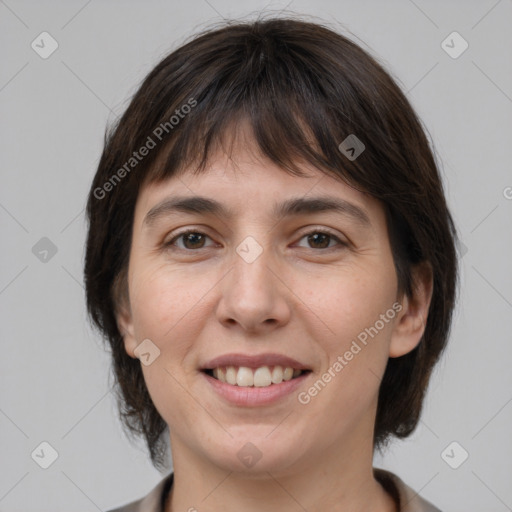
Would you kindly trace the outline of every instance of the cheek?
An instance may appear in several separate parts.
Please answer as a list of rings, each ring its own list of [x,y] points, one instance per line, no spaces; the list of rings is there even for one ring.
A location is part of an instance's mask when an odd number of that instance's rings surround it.
[[[321,370],[298,397],[298,411],[305,422],[317,426],[316,449],[330,451],[333,438],[345,435],[366,440],[372,437],[372,429],[363,425],[374,425],[374,411],[376,406],[381,379],[387,363],[389,351],[389,342],[396,312],[392,308],[395,301],[395,274],[386,267],[375,264],[362,267],[341,269],[327,278],[316,279],[313,288],[310,279],[307,304],[309,308],[307,325],[312,328],[311,334],[318,346],[325,354]],[[305,279],[301,283],[302,291],[306,290],[307,283]],[[388,312],[387,323],[380,319]],[[317,425],[318,418],[323,418],[321,425]],[[327,335],[325,325],[329,328]]]
[[[386,268],[375,266],[370,270],[354,272],[348,270],[337,275],[335,279],[326,280],[309,293],[309,306],[329,329],[329,335],[316,338],[326,355],[325,366],[322,370],[325,386],[321,382],[313,392],[323,396],[318,401],[315,397],[317,406],[329,404],[336,410],[347,408],[357,414],[362,414],[376,395],[389,355],[389,344],[396,314],[392,307],[395,302],[395,275]],[[336,421],[344,422],[342,416],[336,416]]]
[[[155,407],[168,424],[174,425],[181,422],[186,430],[194,427],[188,420],[202,413],[195,401],[191,402],[189,393],[183,392],[186,379],[196,370],[187,363],[187,356],[204,328],[202,298],[210,288],[207,276],[200,278],[187,275],[164,264],[151,265],[146,263],[140,272],[134,265],[133,282],[133,291],[131,301],[135,335],[139,342],[147,338],[154,342],[160,350],[160,354],[150,366],[141,365],[146,385]],[[193,410],[190,416],[182,414],[185,409]]]
[[[317,285],[312,290],[310,281],[303,284],[310,287],[307,297],[312,311],[316,312],[329,328],[331,335],[327,341],[332,352],[338,352],[348,344],[367,328],[373,326],[386,311],[391,308],[395,300],[395,282],[394,273],[388,271],[384,268],[375,267],[367,270],[358,269],[357,273],[352,268],[321,281],[316,281]],[[379,329],[388,334],[391,324],[386,322],[385,328]]]
[[[201,299],[208,289],[208,280],[206,276],[203,280],[191,279],[190,273],[186,275],[179,271],[171,269],[164,264],[151,266],[146,264],[144,270],[134,273],[133,288],[134,292],[131,296],[131,300],[134,323],[137,337],[153,337],[155,341],[159,343],[172,336],[172,331],[179,331],[185,323],[190,330],[197,324],[194,320],[201,308]]]

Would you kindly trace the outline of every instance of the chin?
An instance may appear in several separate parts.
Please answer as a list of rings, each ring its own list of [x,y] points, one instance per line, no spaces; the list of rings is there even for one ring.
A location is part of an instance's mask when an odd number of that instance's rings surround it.
[[[250,429],[246,429],[246,435],[235,436],[231,439],[228,435],[227,443],[221,443],[212,450],[212,446],[205,447],[212,463],[227,472],[234,472],[252,478],[263,478],[268,479],[268,473],[277,474],[284,474],[305,457],[306,453],[299,453],[299,449],[304,447],[303,441],[293,442],[289,438],[275,436],[274,440],[267,427],[264,434],[255,435]]]

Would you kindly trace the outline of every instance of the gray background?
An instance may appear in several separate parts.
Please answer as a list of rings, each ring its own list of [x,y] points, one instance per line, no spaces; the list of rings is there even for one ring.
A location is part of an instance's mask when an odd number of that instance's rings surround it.
[[[1,335],[0,386],[0,511],[102,511],[146,494],[162,477],[151,465],[142,445],[132,446],[121,432],[110,391],[108,353],[86,322],[82,278],[85,198],[99,158],[105,125],[122,112],[141,80],[163,55],[198,29],[224,17],[240,17],[261,9],[314,15],[332,24],[379,58],[399,82],[431,134],[443,172],[448,200],[462,237],[461,294],[449,347],[433,376],[420,426],[409,440],[394,443],[384,457],[376,457],[375,465],[393,470],[411,486],[445,511],[512,511],[512,343],[511,198],[512,84],[511,33],[512,1],[358,1],[272,2],[253,0],[242,5],[233,0],[190,0],[186,2],[71,1],[47,2],[0,0],[0,68],[1,169],[0,214],[2,244],[0,278]],[[48,59],[42,59],[30,46],[42,31],[48,31],[60,46]],[[47,469],[42,469],[30,455],[44,440],[56,449],[60,457]],[[455,60],[442,49],[441,42],[455,30],[469,43],[469,48]],[[470,456],[458,469],[452,469],[440,454],[455,440]],[[47,240],[34,247],[43,236],[51,240],[58,252],[43,253]],[[452,461],[460,461],[461,447],[449,452]]]

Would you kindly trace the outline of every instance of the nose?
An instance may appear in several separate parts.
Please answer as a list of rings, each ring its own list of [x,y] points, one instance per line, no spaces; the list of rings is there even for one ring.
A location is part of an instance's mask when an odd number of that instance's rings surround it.
[[[216,312],[218,320],[224,325],[231,328],[235,326],[246,332],[263,334],[285,325],[289,322],[291,312],[290,298],[292,294],[286,286],[274,261],[270,256],[270,250],[265,250],[253,261],[246,259],[235,252],[233,259],[233,266],[221,283],[221,295]]]

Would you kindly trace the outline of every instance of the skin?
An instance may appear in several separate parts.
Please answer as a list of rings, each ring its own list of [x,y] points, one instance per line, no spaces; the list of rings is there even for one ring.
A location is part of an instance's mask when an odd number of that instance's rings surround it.
[[[379,386],[389,357],[398,357],[411,351],[421,339],[432,293],[432,278],[423,266],[415,269],[416,292],[413,298],[399,297],[383,207],[378,201],[306,164],[307,178],[292,176],[251,150],[247,143],[235,146],[230,158],[220,151],[211,158],[207,172],[194,177],[190,171],[161,183],[146,185],[140,192],[136,206],[129,266],[129,303],[119,308],[118,321],[128,355],[136,358],[135,349],[146,338],[160,349],[160,355],[148,366],[142,365],[146,384],[155,406],[169,426],[175,478],[166,511],[249,511],[274,510],[395,511],[397,506],[372,475],[372,442]],[[374,324],[398,300],[403,308],[307,405],[299,403],[296,392],[271,405],[255,407],[234,407],[218,397],[199,370],[200,364],[218,355],[235,352],[254,355],[269,352],[288,355],[310,366],[313,371],[298,391],[305,391],[347,351],[358,334]],[[288,198],[327,195],[345,199],[366,211],[372,227],[362,228],[354,219],[334,212],[322,212],[277,220],[271,215],[273,204]],[[208,214],[172,213],[148,227],[142,223],[147,212],[160,201],[174,195],[203,195],[220,201],[236,213],[231,220]],[[250,265],[236,253],[237,246],[249,235],[264,249],[260,256]],[[236,454],[249,441],[261,451],[261,459],[248,469]],[[208,236],[200,240],[176,239],[174,248],[163,246],[185,227]],[[332,238],[316,241],[307,235],[328,228],[344,245]]]

